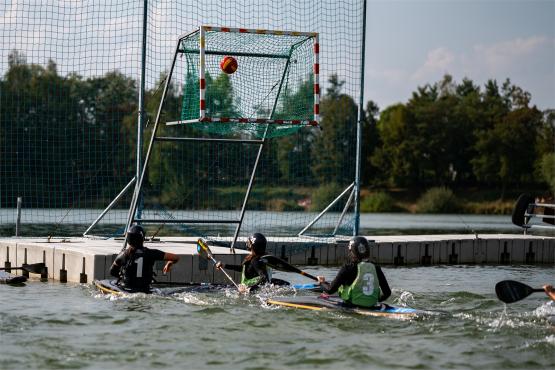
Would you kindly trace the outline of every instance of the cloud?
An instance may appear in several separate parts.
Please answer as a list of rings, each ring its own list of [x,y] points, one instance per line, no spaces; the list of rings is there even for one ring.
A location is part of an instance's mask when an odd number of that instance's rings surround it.
[[[453,65],[456,59],[455,54],[451,51],[444,47],[440,47],[432,50],[428,52],[426,60],[424,64],[420,67],[411,75],[411,79],[415,81],[421,81],[438,74],[443,74],[447,72]]]
[[[544,48],[555,48],[555,40],[550,40],[544,36],[532,36],[527,38],[518,38],[488,45],[479,44],[474,46],[471,60],[484,67],[490,72],[496,72],[508,70],[516,64],[522,62],[525,58],[533,56]]]
[[[555,61],[555,39],[536,35],[525,38],[517,38],[489,44],[476,44],[470,49],[457,54],[446,47],[439,47],[429,51],[423,64],[410,74],[412,80],[416,82],[430,82],[434,79],[440,78],[444,73],[462,74],[471,78],[475,77],[494,78],[500,75],[510,76],[523,66],[547,56],[551,55],[551,59],[545,61],[552,65]]]
[[[382,107],[408,99],[417,86],[427,83],[433,83],[440,80],[444,74],[449,73],[459,82],[466,76],[480,85],[492,78],[503,82],[507,77],[526,90],[532,92],[533,102],[542,108],[552,107],[555,96],[555,38],[543,35],[533,35],[531,36],[502,40],[498,42],[474,44],[461,51],[460,47],[441,45],[427,51],[425,59],[418,61],[408,56],[404,62],[410,62],[402,67],[392,67],[390,63],[380,67],[367,64],[365,97],[376,101]]]

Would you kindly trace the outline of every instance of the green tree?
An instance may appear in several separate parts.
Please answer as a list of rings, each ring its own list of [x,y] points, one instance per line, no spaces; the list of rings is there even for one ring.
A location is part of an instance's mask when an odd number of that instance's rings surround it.
[[[336,75],[332,75],[329,80],[329,86],[324,97],[321,102],[321,121],[322,131],[318,133],[314,141],[313,151],[314,155],[312,171],[320,184],[335,182],[342,185],[352,182],[354,178],[354,166],[356,143],[357,106],[352,97],[340,92],[345,81],[340,81]]]
[[[10,174],[10,186],[4,196],[12,203],[17,196],[24,196],[27,206],[52,207],[87,207],[105,205],[123,186],[119,180],[126,171],[129,152],[124,139],[126,133],[121,131],[123,118],[135,109],[134,104],[136,93],[133,81],[117,72],[109,73],[105,76],[85,79],[77,75],[60,76],[54,61],[50,60],[45,67],[27,63],[23,54],[13,51],[8,58],[8,69],[2,82],[2,97],[0,125],[5,137],[2,148],[2,174]]]
[[[510,112],[494,123],[493,127],[488,130],[481,132],[477,139],[476,145],[477,155],[472,161],[476,177],[480,180],[490,184],[501,184],[501,197],[503,198],[507,186],[513,184],[532,183],[534,163],[538,160],[534,149],[538,136],[538,130],[541,126],[541,112],[534,108],[520,108]]]
[[[363,185],[375,185],[380,184],[379,173],[381,171],[372,164],[371,158],[375,150],[379,147],[380,143],[379,133],[377,127],[379,112],[379,108],[376,103],[370,100],[367,103],[364,113],[364,119],[362,123],[362,133],[361,156],[361,180]]]
[[[418,159],[420,155],[418,142],[420,141],[416,135],[416,127],[410,112],[404,104],[398,104],[389,107],[382,111],[379,119],[377,123],[377,131],[379,135],[381,145],[375,150],[371,157],[371,161],[372,165],[379,169],[382,178],[389,186],[413,186],[418,184],[419,176]]]
[[[313,143],[317,129],[308,127],[299,129],[296,133],[279,138],[272,139],[272,144],[277,146],[277,157],[279,165],[279,176],[282,181],[289,184],[306,184],[310,179],[312,157]],[[275,115],[275,119],[313,119],[312,115],[314,102],[313,87],[313,79],[312,77],[304,81],[300,81],[297,88],[292,91],[288,88],[285,89],[282,102]]]

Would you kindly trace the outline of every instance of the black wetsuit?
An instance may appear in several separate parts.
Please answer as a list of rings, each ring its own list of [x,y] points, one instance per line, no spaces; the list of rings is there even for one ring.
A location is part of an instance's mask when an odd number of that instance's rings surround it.
[[[271,279],[268,273],[268,269],[265,262],[264,264],[257,255],[250,260],[241,265],[225,264],[225,268],[230,270],[239,272],[243,272],[243,265],[245,269],[244,276],[246,280],[252,279],[253,278],[260,277],[259,282],[255,285],[251,287],[251,291],[256,288],[269,282],[273,284],[280,285],[288,285],[289,283],[283,280],[279,279]]]
[[[155,261],[164,260],[165,252],[155,249],[149,249],[145,247],[140,249],[136,249],[133,253],[129,254],[125,251],[120,253],[116,258],[110,269],[111,275],[116,277],[121,278],[124,287],[131,290],[141,292],[150,292],[150,287],[153,277],[153,269]]]
[[[358,274],[358,270],[357,263],[348,262],[341,267],[338,273],[333,281],[329,285],[325,284],[321,285],[326,293],[331,294],[336,293],[340,286],[348,287],[354,282]],[[391,295],[391,291],[387,281],[381,269],[378,265],[374,264],[378,278],[379,283],[381,292],[379,302],[386,300]]]

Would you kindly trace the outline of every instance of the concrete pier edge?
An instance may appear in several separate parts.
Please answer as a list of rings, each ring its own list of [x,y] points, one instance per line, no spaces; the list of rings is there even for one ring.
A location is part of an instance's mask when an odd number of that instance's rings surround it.
[[[435,235],[366,236],[374,242],[371,259],[382,265],[413,266],[427,266],[443,264],[519,265],[526,264],[555,265],[555,237],[512,234],[442,234]],[[65,238],[15,238],[0,238],[0,266],[6,266],[7,261],[14,267],[27,263],[43,262],[47,265],[48,279],[90,284],[93,280],[110,278],[109,268],[122,246],[121,240],[111,239]],[[147,247],[177,254],[182,258],[167,276],[162,274],[163,262],[156,265],[157,281],[177,283],[227,283],[225,276],[196,254],[196,237],[163,237],[158,240],[146,243]],[[344,262],[346,245],[350,237],[346,236],[324,242],[320,239],[269,237],[267,252],[283,259],[294,265],[338,265]],[[210,245],[215,257],[225,263],[240,264],[247,251],[237,249],[234,255],[226,247]],[[239,273],[228,271],[236,281],[240,280]],[[11,272],[18,274],[20,270]]]

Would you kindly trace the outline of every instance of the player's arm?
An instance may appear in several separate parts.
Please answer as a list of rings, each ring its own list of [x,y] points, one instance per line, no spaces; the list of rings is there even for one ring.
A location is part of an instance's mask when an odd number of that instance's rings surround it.
[[[170,271],[172,266],[179,261],[179,256],[175,255],[177,254],[169,253],[164,253],[163,260],[166,261],[167,261],[163,269],[163,273],[166,273]]]
[[[349,285],[355,279],[349,279],[349,278],[353,273],[352,266],[344,265],[340,269],[333,281],[330,283],[326,282],[324,276],[318,276],[318,279],[325,293],[330,294],[334,294],[338,290],[341,285]],[[356,277],[356,270],[355,272],[354,272]],[[351,281],[348,283],[349,280]]]
[[[381,292],[381,294],[379,300],[381,302],[387,300],[391,295],[391,290],[386,279],[384,274],[380,267],[380,266],[375,265],[377,266],[375,266],[378,279]]]
[[[115,259],[110,268],[110,274],[115,277],[119,277],[119,275],[125,256],[125,252],[121,252]]]

